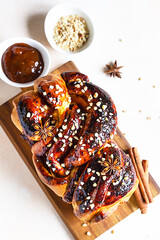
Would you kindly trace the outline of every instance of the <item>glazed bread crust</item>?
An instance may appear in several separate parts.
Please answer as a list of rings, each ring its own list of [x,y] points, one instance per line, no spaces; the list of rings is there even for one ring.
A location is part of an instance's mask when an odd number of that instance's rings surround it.
[[[117,115],[116,108],[109,94],[97,86],[91,83],[86,75],[78,72],[65,72],[60,75],[54,74],[50,74],[35,81],[33,90],[24,93],[17,97],[13,102],[14,106],[11,117],[14,124],[20,131],[24,139],[26,139],[31,146],[31,150],[33,155],[33,162],[38,175],[43,182],[67,203],[72,204],[75,215],[79,218],[94,223],[104,219],[116,209],[118,205],[128,200],[138,185],[138,181],[131,160],[116,144],[112,139],[115,133],[117,124]]]

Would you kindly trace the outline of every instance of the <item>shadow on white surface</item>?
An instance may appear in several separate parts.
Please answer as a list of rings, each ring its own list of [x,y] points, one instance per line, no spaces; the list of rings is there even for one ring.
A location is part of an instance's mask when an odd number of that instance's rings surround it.
[[[7,101],[11,98],[18,94],[21,90],[22,89],[11,86],[4,82],[0,79],[0,87],[1,91],[0,96],[0,105],[1,105]]]
[[[28,17],[28,21],[27,24],[28,30],[30,37],[36,40],[41,42],[44,46],[49,47],[50,47],[50,46],[45,36],[44,29],[44,22],[47,12],[47,10],[45,13],[35,14]]]

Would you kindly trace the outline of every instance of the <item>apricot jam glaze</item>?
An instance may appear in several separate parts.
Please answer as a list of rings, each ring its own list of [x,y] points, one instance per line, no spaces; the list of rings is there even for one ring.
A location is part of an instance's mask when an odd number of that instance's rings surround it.
[[[7,48],[3,55],[1,60],[2,68],[6,76],[12,81],[18,83],[27,83],[32,81],[38,78],[41,74],[44,68],[44,63],[40,52],[35,48],[27,44],[23,43],[16,43]]]

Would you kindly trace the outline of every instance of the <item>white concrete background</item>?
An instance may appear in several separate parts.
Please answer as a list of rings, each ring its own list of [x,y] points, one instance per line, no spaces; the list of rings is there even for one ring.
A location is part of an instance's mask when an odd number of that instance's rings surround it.
[[[0,0],[0,42],[8,38],[21,36],[30,37],[44,44],[49,50],[52,60],[52,70],[58,67],[69,60],[73,60],[82,73],[89,75],[90,80],[103,88],[111,95],[117,107],[119,123],[119,127],[130,143],[138,148],[142,159],[149,159],[150,172],[160,186],[160,179],[159,175],[160,167],[160,156],[159,152],[160,144],[160,84],[159,69],[160,63],[159,59],[160,53],[160,0],[136,0],[132,1],[124,0],[103,0],[99,1],[93,0],[73,0],[68,2],[76,4],[85,10],[92,18],[95,28],[95,37],[93,45],[86,52],[73,56],[65,56],[54,51],[48,44],[44,34],[43,25],[45,16],[48,11],[53,5],[65,1],[47,0],[8,0],[6,1]],[[0,127],[0,239],[5,240],[36,239],[40,240],[49,239],[60,239],[71,240],[73,238],[31,174],[25,165],[2,129]],[[147,215],[141,215],[139,211],[134,213],[120,223],[113,227],[115,233],[111,235],[111,229],[98,238],[100,240],[106,239],[115,240],[141,239],[142,240],[158,240],[160,235],[159,219],[160,211],[160,196],[155,198],[154,203],[149,206]],[[108,77],[104,72],[104,65],[116,59],[118,60],[118,65],[122,65],[122,79]],[[20,90],[10,86],[0,81],[0,90],[1,88],[0,101],[1,104],[16,94]],[[146,120],[148,116],[152,120]],[[140,76],[141,81],[137,80]]]

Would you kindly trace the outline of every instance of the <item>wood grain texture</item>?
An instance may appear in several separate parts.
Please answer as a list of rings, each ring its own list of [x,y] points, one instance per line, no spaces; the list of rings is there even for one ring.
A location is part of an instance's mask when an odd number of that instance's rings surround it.
[[[88,239],[92,240],[94,239],[135,211],[138,209],[134,196],[132,196],[128,202],[121,205],[118,208],[112,215],[105,220],[99,223],[85,227],[81,226],[82,222],[78,218],[73,215],[72,206],[65,203],[46,186],[43,184],[37,175],[32,162],[32,157],[30,147],[25,140],[21,139],[20,133],[17,129],[13,124],[10,117],[11,113],[13,107],[12,102],[13,99],[11,99],[0,107],[0,122],[4,130],[17,150],[23,160],[35,178],[54,207],[57,211],[72,234],[76,240],[88,240]],[[114,138],[120,148],[125,151],[131,146],[125,138],[119,129],[117,129],[117,133]],[[59,74],[65,71],[78,71],[77,67],[70,61],[60,67],[52,72]],[[150,186],[153,197],[157,196],[160,192],[160,188],[159,187],[154,180],[150,174],[149,176]],[[86,234],[87,230],[91,232],[91,236],[87,236]],[[32,88],[26,88],[22,90],[23,92]],[[22,93],[21,91],[18,95]]]

